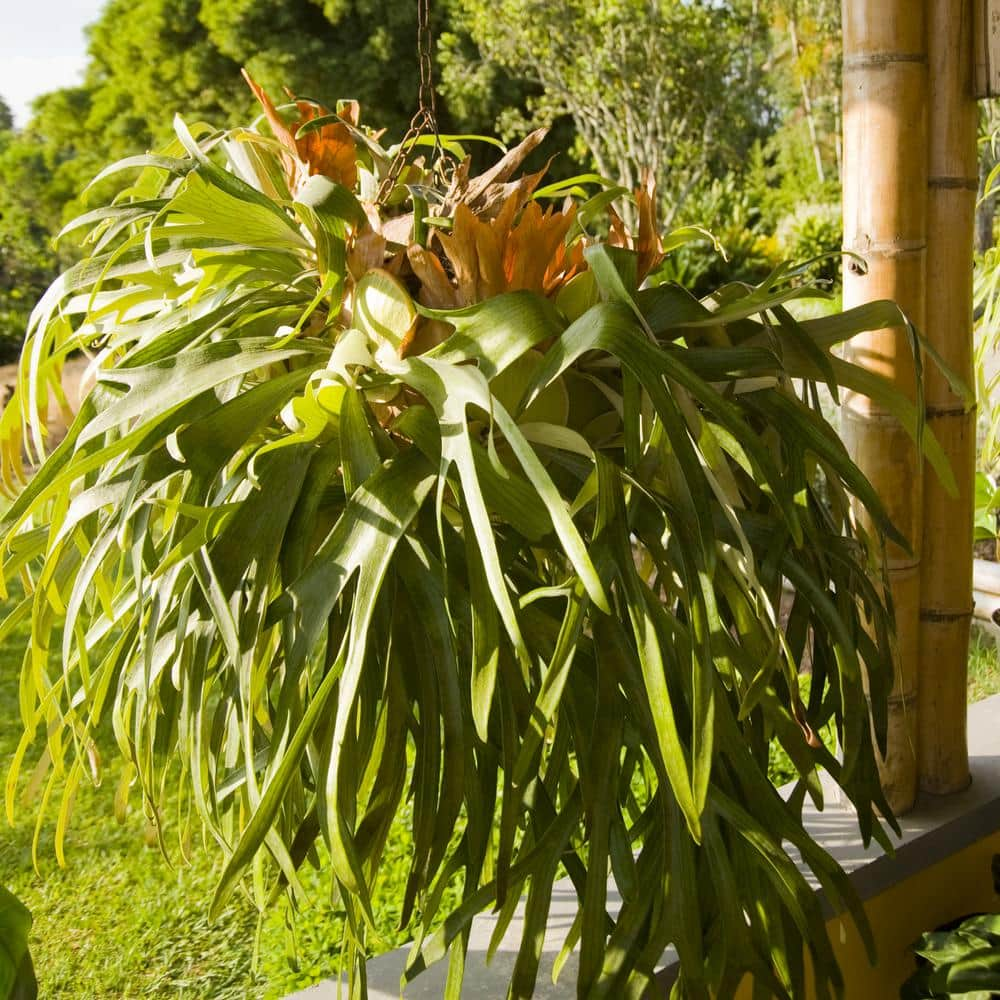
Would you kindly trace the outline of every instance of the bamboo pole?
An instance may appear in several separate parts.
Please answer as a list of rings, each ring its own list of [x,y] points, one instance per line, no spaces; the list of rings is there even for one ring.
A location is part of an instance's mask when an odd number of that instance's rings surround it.
[[[972,611],[974,480],[976,431],[974,410],[969,412],[934,365],[928,365],[924,375],[928,426],[939,439],[949,459],[959,487],[958,497],[949,497],[934,474],[927,471],[924,478],[923,572],[921,582],[918,754],[921,788],[938,794],[962,790],[970,781],[966,739],[968,642]],[[973,91],[972,0],[927,0],[929,154],[926,336],[947,363],[970,387],[973,383],[972,268],[978,176],[977,132],[978,110]]]
[[[924,325],[927,185],[926,114],[927,72],[924,10],[925,0],[843,0],[844,241],[846,249],[863,258],[864,268],[848,257],[844,277],[844,307],[882,298],[894,299],[917,326]],[[889,803],[897,813],[912,807],[917,787],[917,670],[919,648],[920,556],[922,537],[922,463],[898,421],[863,395],[849,394],[845,400],[845,437],[855,459],[880,494],[895,524],[911,543],[911,553],[891,545],[887,555],[887,573],[896,611],[899,638],[894,686],[890,704],[888,753],[882,764],[883,782]],[[867,333],[853,341],[852,360],[887,377],[912,399],[916,400],[916,375],[905,328]]]

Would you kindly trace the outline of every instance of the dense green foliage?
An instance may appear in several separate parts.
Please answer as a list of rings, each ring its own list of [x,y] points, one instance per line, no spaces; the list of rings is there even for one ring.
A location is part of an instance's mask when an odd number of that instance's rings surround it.
[[[51,244],[53,234],[61,228],[62,198],[60,194],[59,163],[53,163],[47,154],[52,148],[25,136],[17,136],[10,130],[0,132],[0,241],[0,363],[14,361],[18,355],[28,314],[31,308],[57,274],[60,261]]]
[[[838,201],[841,160],[841,67],[840,0],[773,0],[761,6],[769,15],[771,27],[771,48],[768,79],[775,103],[781,111],[780,123],[765,141],[767,172],[775,183],[760,192],[762,210],[773,218],[796,210],[804,203]]]

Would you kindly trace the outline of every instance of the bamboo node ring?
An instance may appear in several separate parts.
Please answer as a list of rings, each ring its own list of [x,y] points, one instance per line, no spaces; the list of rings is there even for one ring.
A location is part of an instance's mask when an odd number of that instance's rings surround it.
[[[959,611],[946,611],[927,609],[921,609],[919,617],[921,622],[934,623],[949,623],[961,621],[967,619],[971,619],[974,613],[974,606],[967,610]]]
[[[920,52],[894,52],[890,51],[855,55],[843,58],[843,67],[845,71],[860,69],[885,69],[899,63],[910,63],[927,65],[928,61],[926,53]]]

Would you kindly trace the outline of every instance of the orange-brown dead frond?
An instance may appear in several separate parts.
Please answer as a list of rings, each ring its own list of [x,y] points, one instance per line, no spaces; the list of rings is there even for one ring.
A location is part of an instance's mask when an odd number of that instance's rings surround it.
[[[552,295],[579,270],[583,264],[582,247],[578,242],[567,250],[566,237],[576,217],[576,205],[561,209],[551,207],[544,212],[538,202],[533,201],[526,206],[516,226],[511,229],[505,242],[504,267],[509,290],[525,289]]]
[[[309,175],[321,174],[353,191],[357,181],[356,147],[348,125],[341,122],[332,122],[295,140],[299,158],[307,165]],[[301,117],[295,129],[316,117],[328,115],[329,111],[306,102],[297,101]],[[358,111],[357,102],[349,102],[356,118]]]
[[[608,245],[634,250],[638,255],[637,268],[638,280],[640,284],[645,278],[664,258],[663,246],[657,220],[656,185],[652,173],[647,171],[644,176],[642,185],[634,191],[639,223],[637,237],[629,234],[622,219],[612,207],[608,210],[610,229]]]
[[[450,188],[444,199],[446,210],[463,202],[479,215],[492,216],[499,199],[505,198],[508,192],[505,188],[510,179],[545,137],[548,129],[538,129],[530,134],[517,146],[506,153],[503,158],[482,174],[475,177],[469,177],[469,160],[464,161],[456,171]],[[521,186],[528,178],[523,178],[513,183]]]
[[[468,206],[461,204],[455,210],[451,234],[440,233],[438,238],[454,275],[456,298],[461,307],[496,295],[507,289],[503,265],[503,233],[489,221],[477,217]]]
[[[632,241],[624,222],[620,216],[614,208],[609,206],[608,210],[609,226],[609,236],[607,240],[608,245],[628,249],[632,249]]]
[[[585,265],[579,241],[567,249],[566,238],[576,216],[576,206],[543,210],[537,202],[530,201],[530,186],[527,195],[519,188],[511,191],[494,217],[482,217],[464,203],[455,208],[451,233],[436,233],[447,270],[432,250],[411,246],[408,255],[414,273],[421,282],[420,302],[431,307],[463,307],[509,291],[530,290],[549,296],[554,294]]]
[[[355,235],[347,254],[347,269],[354,281],[358,281],[371,269],[384,267],[387,249],[387,242],[384,236],[369,227]]]
[[[349,125],[356,125],[360,110],[357,102],[346,102],[340,113],[345,122],[332,122],[296,139],[300,127],[314,118],[331,114],[328,110],[306,101],[295,101],[300,118],[289,126],[263,88],[257,84],[244,67],[242,75],[262,107],[275,137],[283,148],[282,161],[289,187],[294,195],[309,176],[320,174],[353,190],[357,181],[356,149]]]
[[[460,304],[457,291],[450,281],[439,258],[434,252],[419,245],[415,244],[408,247],[407,256],[411,268],[421,285],[419,300],[424,306],[435,309],[456,309]]]
[[[290,184],[293,179],[298,155],[294,135],[263,88],[253,78],[244,67],[241,72],[244,79],[261,105],[273,133],[278,142],[284,147],[282,159],[285,172]]]
[[[646,171],[642,186],[635,192],[639,218],[639,231],[635,249],[638,253],[638,279],[640,283],[664,258],[663,246],[656,215],[656,188],[655,179],[651,171]]]

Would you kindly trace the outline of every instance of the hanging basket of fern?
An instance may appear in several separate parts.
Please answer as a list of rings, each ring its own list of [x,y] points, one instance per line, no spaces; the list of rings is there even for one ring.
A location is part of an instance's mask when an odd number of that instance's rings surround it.
[[[330,110],[304,100],[279,109],[255,86],[265,113],[253,126],[224,131],[176,122],[177,140],[155,155],[127,159],[101,173],[129,177],[118,196],[68,227],[84,234],[85,258],[59,278],[33,312],[14,399],[0,421],[4,480],[14,499],[2,522],[3,577],[26,588],[5,629],[31,619],[20,692],[25,733],[10,772],[8,813],[21,767],[40,755],[66,790],[60,808],[41,781],[39,810],[58,807],[57,852],[79,781],[98,779],[93,733],[110,716],[132,789],[155,818],[164,775],[180,782],[227,861],[212,908],[217,914],[243,879],[261,907],[300,889],[299,868],[322,840],[331,888],[347,919],[345,964],[360,995],[364,959],[377,947],[371,898],[392,824],[409,815],[414,848],[399,909],[414,939],[406,977],[449,955],[457,992],[472,918],[498,908],[501,934],[523,898],[525,922],[509,995],[532,995],[554,880],[567,877],[580,903],[565,949],[579,948],[578,996],[640,996],[668,944],[680,954],[683,997],[727,996],[747,971],[776,996],[802,997],[806,949],[819,997],[842,988],[820,905],[793,853],[871,940],[858,901],[839,868],[802,828],[804,799],[822,802],[821,769],[852,803],[865,838],[885,838],[877,764],[892,677],[892,619],[880,570],[883,539],[898,536],[820,409],[817,386],[875,396],[897,413],[947,480],[940,451],[909,400],[833,352],[857,331],[905,323],[891,303],[798,322],[792,300],[822,296],[795,266],[781,266],[760,286],[727,285],[701,301],[673,283],[647,288],[650,270],[698,231],[658,232],[653,186],[631,194],[590,175],[555,184],[523,168],[541,133],[474,172],[468,136],[440,140],[458,166],[444,178],[425,139],[385,149],[351,102]],[[51,450],[43,416],[66,357],[88,353],[94,384],[63,441]],[[769,746],[779,743],[799,774],[792,795],[781,796],[766,776]],[[835,756],[816,734],[832,727],[841,751]],[[809,697],[801,696],[800,667],[809,651]],[[619,911],[608,912],[609,878],[622,896]],[[784,590],[794,595],[785,624],[778,612]]]

